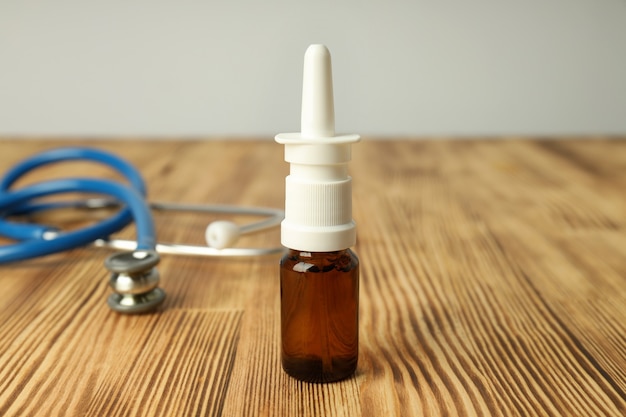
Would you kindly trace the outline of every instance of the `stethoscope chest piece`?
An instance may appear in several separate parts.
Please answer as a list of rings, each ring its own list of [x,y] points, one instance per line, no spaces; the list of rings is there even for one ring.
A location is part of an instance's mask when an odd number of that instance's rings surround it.
[[[110,308],[120,313],[133,314],[148,312],[153,310],[161,304],[165,298],[165,292],[158,287],[160,276],[156,267],[160,259],[156,251],[152,250],[136,250],[132,252],[123,252],[112,255],[106,259],[105,266],[111,273],[109,284],[115,292],[109,297],[107,301]]]

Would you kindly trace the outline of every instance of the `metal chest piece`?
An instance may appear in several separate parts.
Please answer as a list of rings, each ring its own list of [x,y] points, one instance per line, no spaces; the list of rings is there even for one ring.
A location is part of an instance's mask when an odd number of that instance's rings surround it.
[[[116,293],[109,296],[107,302],[110,308],[120,313],[131,314],[145,313],[156,309],[163,301],[165,297],[164,291],[158,287],[159,281],[159,273],[156,267],[160,259],[158,253],[153,250],[136,250],[132,252],[119,253],[109,256],[105,261],[105,266],[111,273],[109,284]]]

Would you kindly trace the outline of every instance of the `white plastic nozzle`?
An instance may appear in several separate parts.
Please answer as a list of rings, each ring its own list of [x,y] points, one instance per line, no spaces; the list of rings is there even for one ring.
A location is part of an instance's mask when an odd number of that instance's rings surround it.
[[[335,135],[333,85],[330,53],[324,45],[315,44],[310,46],[305,53],[304,62],[302,96],[301,133],[284,133],[276,136],[276,141],[285,145],[285,160],[291,164],[290,173],[286,180],[285,218],[281,225],[281,240],[283,245],[292,249],[314,252],[325,252],[345,249],[354,245],[356,241],[356,226],[352,218],[351,178],[348,174],[347,165],[351,158],[351,144],[361,139],[358,135]]]
[[[301,135],[308,138],[333,137],[335,133],[334,104],[331,56],[325,45],[316,44],[308,47],[304,57],[301,120]]]

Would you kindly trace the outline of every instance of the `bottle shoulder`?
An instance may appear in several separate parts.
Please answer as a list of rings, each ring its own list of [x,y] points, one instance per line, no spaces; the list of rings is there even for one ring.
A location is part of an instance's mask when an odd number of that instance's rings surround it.
[[[308,252],[289,249],[282,258],[280,263],[283,268],[300,272],[326,272],[332,270],[350,271],[359,267],[359,260],[357,256],[351,249],[329,252]]]

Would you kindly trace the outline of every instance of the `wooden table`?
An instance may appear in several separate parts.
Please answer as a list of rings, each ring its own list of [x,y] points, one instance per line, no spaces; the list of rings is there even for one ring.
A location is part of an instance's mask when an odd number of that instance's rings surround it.
[[[537,415],[626,416],[626,138],[571,140],[366,140],[355,146],[351,171],[354,181],[354,216],[358,224],[357,252],[361,258],[360,361],[356,376],[340,383],[319,385],[298,382],[282,373],[279,361],[279,292],[276,257],[237,261],[164,255],[159,269],[168,298],[159,314],[126,317],[108,310],[105,300],[110,291],[102,263],[108,251],[89,247],[40,259],[0,266],[0,416],[172,416],[176,415],[271,416],[325,415],[334,416]],[[78,142],[117,152],[139,166],[148,181],[151,200],[282,207],[287,169],[281,146],[271,141],[140,141],[121,140]],[[177,214],[157,215],[161,240],[202,243],[204,225],[213,218]],[[77,141],[0,140],[0,168],[5,168],[39,150]],[[26,178],[21,184],[44,178],[80,174],[115,176],[105,169],[74,163],[45,169]],[[278,231],[245,239],[240,245],[271,246],[279,241]],[[55,222],[74,223],[78,213],[50,214]]]

